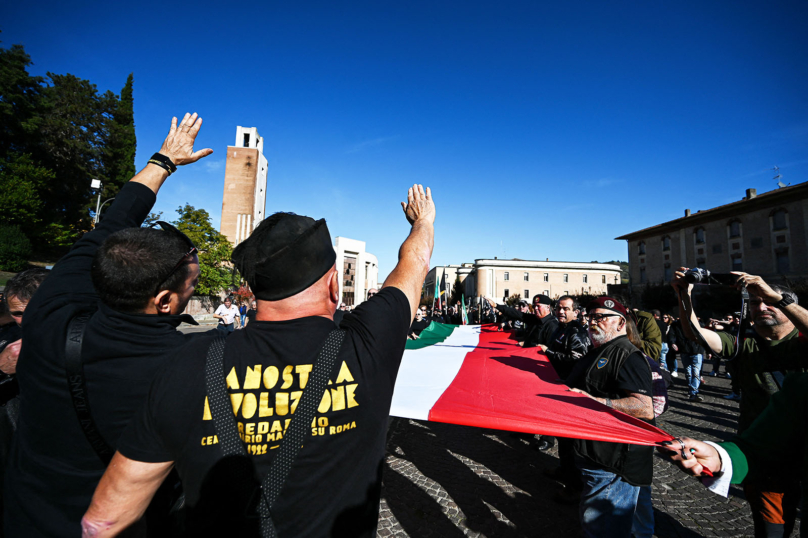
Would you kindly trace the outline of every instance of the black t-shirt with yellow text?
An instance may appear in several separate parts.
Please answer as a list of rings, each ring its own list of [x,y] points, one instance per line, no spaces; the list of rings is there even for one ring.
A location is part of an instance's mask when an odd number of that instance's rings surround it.
[[[183,482],[186,496],[188,535],[257,535],[258,521],[244,505],[257,502],[256,484],[266,475],[308,382],[314,361],[335,323],[324,317],[308,317],[280,322],[254,321],[228,337],[225,352],[225,376],[240,436],[251,458],[222,457],[206,394],[204,373],[207,349],[212,339],[204,339],[184,347],[154,381],[145,407],[118,443],[120,452],[130,459],[146,462],[174,461]],[[279,536],[375,536],[377,521],[387,423],[394,385],[409,329],[410,308],[405,294],[390,286],[346,316],[341,326],[347,333],[311,427],[311,436],[306,438],[272,513]]]

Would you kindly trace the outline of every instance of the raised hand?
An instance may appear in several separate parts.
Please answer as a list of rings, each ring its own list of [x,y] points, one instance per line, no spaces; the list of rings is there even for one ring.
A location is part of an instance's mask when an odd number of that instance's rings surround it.
[[[213,153],[213,149],[207,148],[194,152],[193,147],[195,139],[201,127],[203,119],[196,114],[186,113],[182,120],[178,126],[176,117],[172,118],[171,128],[159,152],[167,157],[169,157],[176,166],[180,166],[194,162]]]
[[[422,185],[416,184],[408,190],[408,199],[407,203],[401,202],[403,210],[408,221],[411,225],[420,220],[425,222],[434,223],[436,212],[434,203],[432,199],[431,191],[428,186],[425,191]]]

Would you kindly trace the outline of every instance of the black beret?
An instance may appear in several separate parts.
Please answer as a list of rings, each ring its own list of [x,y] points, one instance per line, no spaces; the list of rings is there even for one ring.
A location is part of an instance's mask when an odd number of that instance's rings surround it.
[[[247,282],[258,300],[275,301],[290,297],[308,288],[316,282],[334,266],[336,259],[336,253],[331,243],[330,234],[324,219],[316,221],[312,218],[288,213],[279,213],[271,216],[263,221],[246,240],[237,246],[233,253],[231,260]]]

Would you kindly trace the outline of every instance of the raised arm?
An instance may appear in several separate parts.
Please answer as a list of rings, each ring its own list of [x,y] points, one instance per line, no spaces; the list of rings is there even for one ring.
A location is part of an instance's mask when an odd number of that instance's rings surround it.
[[[750,293],[761,298],[766,305],[773,306],[779,309],[795,326],[803,335],[808,334],[808,310],[795,303],[792,303],[784,307],[777,307],[777,303],[783,299],[783,295],[775,291],[759,276],[749,274],[741,272],[733,272],[732,274],[739,275],[738,286],[745,285]]]
[[[106,238],[121,229],[140,226],[155,202],[155,195],[170,173],[163,168],[154,164],[148,164],[128,183],[139,183],[149,189],[127,184],[119,193],[96,227],[76,242],[68,253],[55,266],[49,278],[45,281],[29,306],[33,311],[38,305],[37,296],[51,298],[58,295],[83,296],[82,300],[95,304],[96,296],[90,275],[90,270],[96,252]],[[170,130],[159,152],[178,166],[192,163],[212,153],[211,148],[193,152],[193,144],[203,121],[194,113],[185,115],[182,122],[177,126],[177,118],[173,118]]]
[[[694,285],[688,282],[684,279],[684,275],[688,268],[680,267],[670,284],[678,294],[678,299],[679,315],[682,331],[687,338],[698,342],[697,338],[693,331],[694,326],[714,353],[720,354],[722,350],[722,345],[720,337],[713,331],[700,327],[697,317],[693,309],[691,293]]]
[[[158,488],[173,467],[173,462],[148,463],[131,460],[116,452],[94,493],[93,501],[81,521],[83,538],[100,538],[116,536],[141,518]]]
[[[430,189],[416,184],[408,190],[408,199],[407,203],[402,202],[402,207],[408,221],[412,226],[410,234],[401,246],[399,252],[399,262],[385,281],[383,287],[391,286],[400,289],[408,299],[411,311],[411,319],[415,317],[415,311],[418,307],[422,286],[427,273],[434,244],[434,223],[436,212]]]

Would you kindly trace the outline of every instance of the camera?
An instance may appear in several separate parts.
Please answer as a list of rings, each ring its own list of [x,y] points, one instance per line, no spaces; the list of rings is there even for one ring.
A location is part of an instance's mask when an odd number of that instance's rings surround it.
[[[730,274],[712,273],[707,269],[695,267],[688,270],[684,273],[684,278],[686,282],[696,284],[705,284],[734,286],[739,277],[736,275]]]

